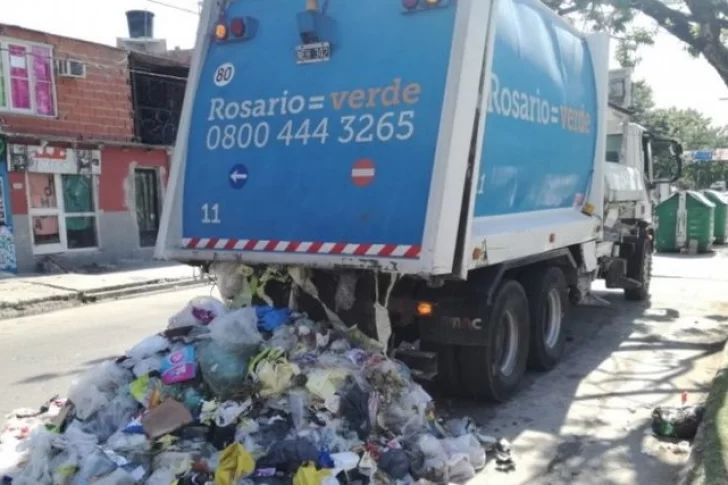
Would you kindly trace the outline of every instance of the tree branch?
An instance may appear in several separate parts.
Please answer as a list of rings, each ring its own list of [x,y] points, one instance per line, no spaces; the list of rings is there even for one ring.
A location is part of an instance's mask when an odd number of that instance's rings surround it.
[[[728,50],[722,41],[721,34],[722,20],[718,19],[711,7],[710,3],[705,0],[685,0],[686,4],[690,9],[691,16],[669,8],[658,0],[632,0],[632,7],[642,12],[657,21],[660,26],[687,44],[694,50],[702,54],[709,64],[714,67],[724,82],[728,85]],[[699,33],[695,36],[693,25],[698,25]]]
[[[695,50],[702,51],[705,46],[704,42],[693,34],[691,23],[694,22],[692,18],[684,13],[670,8],[658,0],[631,0],[630,7],[635,9],[654,19],[660,26],[682,41],[687,44]],[[615,4],[614,0],[610,3]]]
[[[571,5],[573,6],[562,8],[558,8],[555,10],[558,15],[561,16],[569,15],[580,11],[583,10],[583,7],[578,5]]]

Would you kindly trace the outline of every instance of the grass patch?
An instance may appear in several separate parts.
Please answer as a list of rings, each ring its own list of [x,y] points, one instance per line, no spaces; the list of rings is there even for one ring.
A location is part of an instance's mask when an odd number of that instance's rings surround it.
[[[723,485],[728,484],[728,370],[722,369],[714,379],[706,405],[706,409],[701,428],[694,443],[693,453],[696,460],[691,479],[687,482],[691,485]]]

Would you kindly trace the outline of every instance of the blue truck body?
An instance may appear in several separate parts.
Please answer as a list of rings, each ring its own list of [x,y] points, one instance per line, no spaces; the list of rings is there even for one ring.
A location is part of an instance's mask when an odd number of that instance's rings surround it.
[[[595,75],[591,55],[585,40],[575,35],[563,21],[558,21],[536,1],[513,0],[498,2],[490,98],[488,104],[484,143],[480,164],[480,175],[483,185],[476,198],[474,217],[491,216],[572,207],[575,200],[586,194],[590,182],[596,147],[597,95]]]
[[[376,267],[390,271],[425,274],[463,273],[499,259],[529,255],[554,244],[574,244],[594,237],[595,218],[581,213],[586,202],[599,210],[604,121],[606,103],[607,41],[584,37],[536,0],[442,0],[438,2],[378,0],[363,2],[324,0],[311,11],[304,1],[234,0],[205,3],[190,79],[158,248],[161,256],[186,260],[236,259],[253,262],[336,267]],[[235,18],[245,25],[240,39],[228,30],[223,41],[214,36],[219,24],[240,34]],[[561,229],[562,240],[540,241],[541,235]],[[524,244],[523,231],[535,231]]]

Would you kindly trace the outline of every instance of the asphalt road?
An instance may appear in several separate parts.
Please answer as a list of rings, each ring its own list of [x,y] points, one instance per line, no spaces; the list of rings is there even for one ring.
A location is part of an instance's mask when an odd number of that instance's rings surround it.
[[[19,407],[36,407],[57,393],[64,397],[72,380],[96,363],[122,354],[142,339],[165,328],[170,317],[183,308],[188,301],[196,296],[208,294],[210,290],[194,288],[80,307],[16,319],[0,321],[0,389],[6,390],[0,397],[0,417]]]
[[[620,292],[598,292],[613,304],[608,308],[582,307],[574,311],[565,360],[549,374],[528,374],[523,390],[509,403],[499,406],[441,400],[438,405],[442,413],[469,414],[490,434],[506,437],[513,441],[517,466],[514,473],[502,473],[490,466],[471,483],[497,483],[503,485],[558,484],[639,485],[672,483],[686,457],[661,444],[649,432],[651,410],[658,404],[679,404],[681,391],[687,391],[691,402],[702,399],[720,362],[720,356],[727,333],[728,295],[728,251],[702,257],[661,257],[656,260],[652,305],[624,302]],[[0,390],[0,412],[4,414],[18,407],[35,406],[55,394],[64,395],[72,379],[96,363],[120,354],[144,337],[164,328],[169,317],[182,308],[188,300],[207,291],[198,288],[82,307],[19,319],[0,321]]]
[[[497,406],[486,406],[469,403],[448,403],[450,410],[471,415],[489,432],[512,440],[517,464],[514,473],[496,471],[493,462],[471,483],[476,484],[523,485],[530,484],[646,485],[675,483],[688,455],[676,453],[677,447],[657,440],[650,431],[651,412],[657,405],[680,405],[682,392],[687,391],[689,404],[703,399],[722,360],[722,353],[728,330],[728,249],[704,256],[659,256],[655,261],[651,304],[624,302],[621,292],[601,290],[598,294],[613,303],[607,308],[580,307],[573,312],[565,359],[552,371],[544,375],[530,374],[523,390],[508,404]]]

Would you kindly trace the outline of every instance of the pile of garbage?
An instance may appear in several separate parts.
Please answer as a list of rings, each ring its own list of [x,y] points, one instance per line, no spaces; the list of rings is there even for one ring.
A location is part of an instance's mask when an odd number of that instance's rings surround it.
[[[230,309],[214,298],[205,297],[192,300],[181,312],[171,318],[167,329],[138,343],[121,358],[96,365],[70,387],[67,399],[54,398],[37,410],[19,410],[8,416],[0,442],[0,476],[7,485],[203,485],[292,484],[297,485],[365,483],[465,482],[486,464],[486,449],[493,446],[499,463],[507,445],[481,435],[470,419],[437,420],[431,396],[413,379],[407,366],[386,356],[376,341],[331,322],[312,322],[306,315],[265,306]]]

